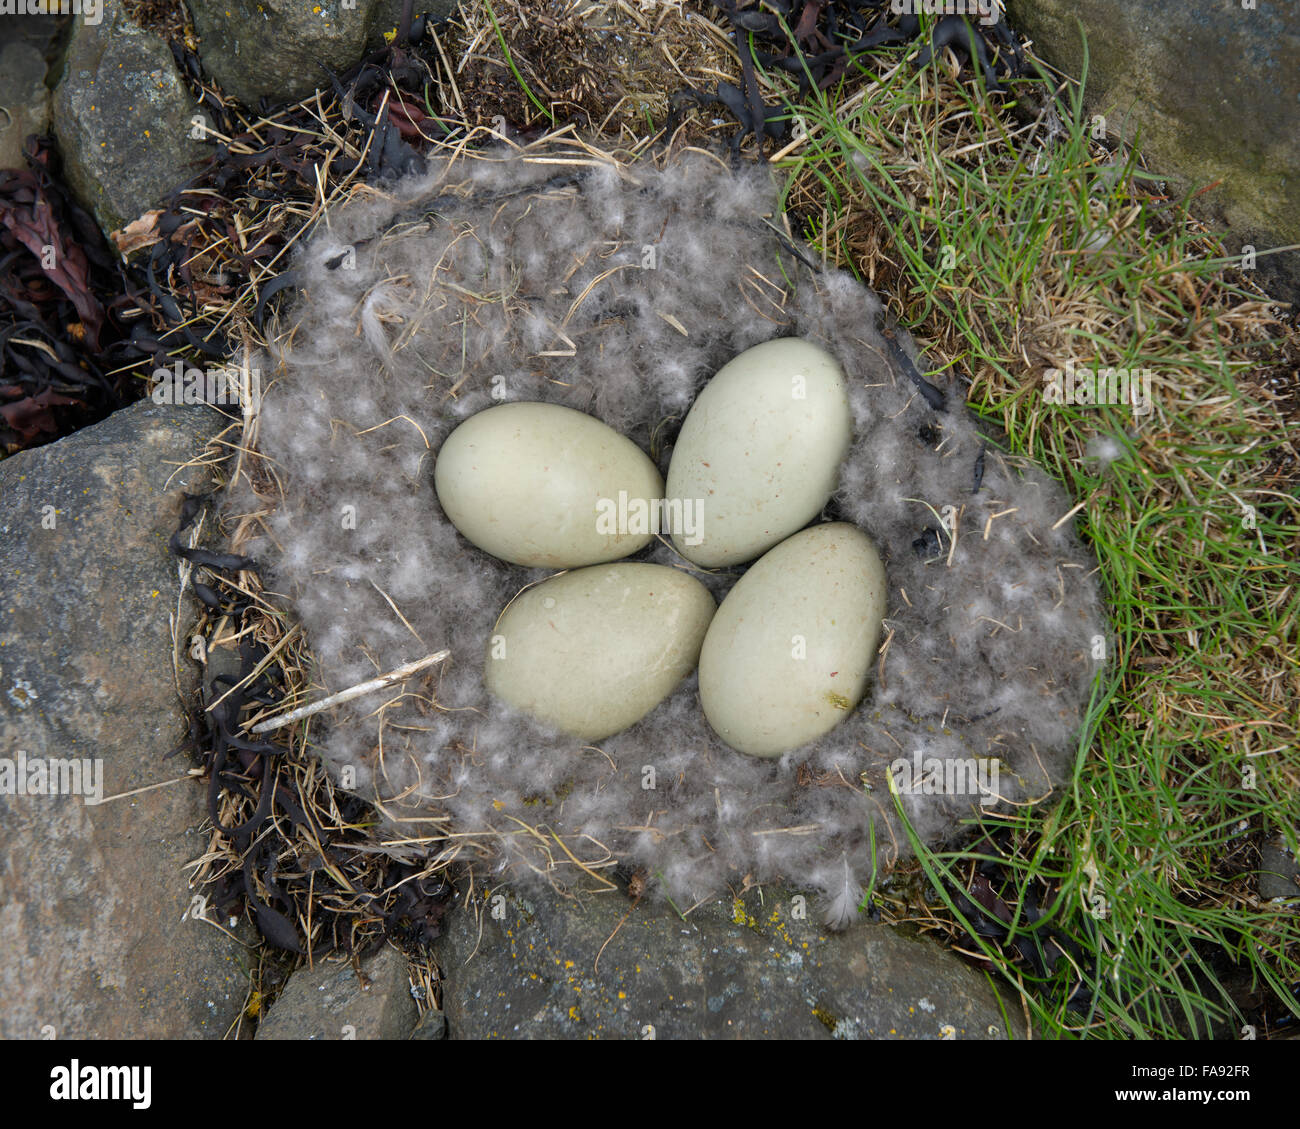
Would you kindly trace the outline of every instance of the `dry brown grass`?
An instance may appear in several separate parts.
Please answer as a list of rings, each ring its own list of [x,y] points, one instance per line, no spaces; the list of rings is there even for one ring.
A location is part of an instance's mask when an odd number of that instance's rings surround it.
[[[635,0],[576,2],[572,0],[493,0],[492,11],[508,51],[503,49],[486,4],[465,5],[454,18],[447,45],[457,59],[455,71],[468,123],[490,127],[500,117],[534,134],[570,123],[585,135],[599,136],[601,146],[614,153],[639,151],[669,115],[669,96],[689,86],[711,90],[719,79],[735,81],[740,67],[731,41],[713,19],[717,9],[696,0],[663,0],[645,8]],[[703,144],[735,129],[735,123],[696,114],[688,119],[678,139],[685,144]],[[535,103],[520,86],[515,71],[536,97]]]

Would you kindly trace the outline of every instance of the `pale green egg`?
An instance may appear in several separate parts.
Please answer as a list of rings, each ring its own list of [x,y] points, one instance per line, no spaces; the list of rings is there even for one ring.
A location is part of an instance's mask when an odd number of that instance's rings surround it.
[[[810,527],[785,540],[752,565],[723,600],[706,634],[699,661],[699,690],[702,707],[712,728],[733,749],[756,756],[774,758],[824,735],[845,719],[865,694],[886,608],[887,580],[876,547],[860,529],[842,522]]]
[[[729,361],[702,390],[684,421],[671,458],[666,482],[674,545],[688,559],[710,569],[751,561],[813,520],[830,499],[851,440],[852,419],[844,376],[837,360],[826,351],[801,338],[781,338],[752,347]]]
[[[634,562],[602,565],[566,572],[522,592],[505,609],[492,632],[485,661],[485,683],[490,691],[518,709],[586,741],[597,741],[626,729],[650,712],[694,669],[715,605],[712,596],[696,579],[671,567]]]
[[[434,475],[437,497],[450,522],[474,545],[507,562],[532,567],[569,568],[614,561],[641,550],[654,536],[656,507],[663,494],[663,479],[649,457],[630,440],[593,417],[560,405],[538,402],[501,403],[473,415],[449,434],[438,454]]]

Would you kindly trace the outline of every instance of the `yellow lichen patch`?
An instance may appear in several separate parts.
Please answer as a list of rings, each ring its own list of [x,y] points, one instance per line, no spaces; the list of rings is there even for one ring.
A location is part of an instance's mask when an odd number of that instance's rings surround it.
[[[792,938],[789,933],[787,926],[779,910],[774,908],[768,919],[770,928],[790,947],[793,947],[794,943]]]
[[[837,1020],[829,1011],[824,1008],[817,1006],[812,1009],[812,1015],[827,1028],[828,1031],[834,1032],[837,1024]]]

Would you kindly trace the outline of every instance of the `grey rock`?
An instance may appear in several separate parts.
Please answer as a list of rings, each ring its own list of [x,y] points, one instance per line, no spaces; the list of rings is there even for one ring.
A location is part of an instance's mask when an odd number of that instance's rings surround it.
[[[205,67],[226,93],[253,107],[263,95],[273,103],[297,101],[331,85],[322,65],[336,72],[348,69],[368,51],[384,43],[384,33],[395,30],[400,20],[401,0],[359,0],[350,8],[338,0],[308,6],[291,0],[265,0],[261,4],[242,0],[192,0],[191,9],[201,39],[200,54]],[[414,12],[427,11],[439,19],[455,8],[455,0],[436,0],[415,3]]]
[[[89,759],[98,764],[105,798],[179,777],[190,767],[185,756],[162,760],[187,732],[177,692],[192,693],[196,677],[183,652],[175,662],[169,615],[177,615],[181,638],[194,617],[192,596],[178,601],[177,566],[165,544],[177,521],[182,492],[205,489],[206,471],[181,465],[197,455],[225,421],[209,407],[159,406],[145,401],[56,443],[16,454],[0,464],[0,753],[7,762]],[[203,784],[192,778],[93,807],[79,794],[0,794],[0,1037],[36,1037],[48,1026],[58,1038],[220,1038],[238,1014],[248,987],[242,946],[208,921],[195,920],[184,866],[207,849]],[[94,771],[81,782],[92,792]]]
[[[1000,1003],[983,977],[935,944],[884,925],[861,921],[838,935],[820,929],[814,918],[802,919],[796,898],[780,892],[749,892],[742,903],[706,902],[687,918],[635,908],[617,893],[589,899],[581,906],[553,897],[497,890],[475,914],[458,908],[435,950],[444,975],[443,1000],[451,1039],[495,1038],[982,1039],[1007,1037]]]
[[[338,72],[358,61],[363,53],[370,18],[376,0],[360,0],[346,8],[340,0],[306,3],[296,0],[192,0],[190,8],[200,40],[199,53],[205,69],[226,92],[253,108],[263,94],[273,103],[296,101],[319,89],[329,89],[329,79],[321,65]]]
[[[45,84],[46,64],[41,47],[23,40],[11,40],[0,47],[0,105],[6,112],[0,122],[0,168],[26,168],[22,148],[28,134],[43,134],[48,130],[50,121],[50,92]]]
[[[384,43],[386,33],[395,32],[400,24],[403,0],[376,0],[370,16],[367,46],[372,49]],[[436,22],[445,18],[457,7],[457,0],[413,0],[413,20],[421,14],[428,15],[430,22]]]
[[[411,1040],[441,1040],[447,1038],[447,1021],[444,1013],[430,1008],[420,1019],[410,1036]]]
[[[201,39],[200,54],[205,68],[228,94],[253,107],[263,95],[273,104],[297,101],[319,89],[328,90],[331,84],[323,66],[337,73],[357,63],[367,51],[383,41],[383,32],[395,29],[400,18],[400,0],[358,0],[349,7],[340,0],[323,0],[312,5],[293,0],[190,0],[194,22]],[[454,0],[417,1],[413,9],[443,16],[454,7]]]
[[[360,962],[362,980],[358,978],[351,962],[325,961],[296,970],[258,1028],[256,1038],[273,1040],[402,1039],[410,1037],[418,1018],[418,1010],[411,994],[407,960],[401,953],[387,945]]]
[[[49,60],[56,52],[62,28],[73,21],[68,15],[26,13],[21,15],[16,13],[12,16],[0,17],[0,29],[4,43],[18,42],[34,46],[41,54],[43,59]]]
[[[1288,848],[1284,837],[1279,831],[1266,840],[1262,846],[1259,875],[1259,895],[1261,899],[1288,898],[1300,899],[1300,862]]]
[[[54,132],[63,156],[65,177],[76,198],[93,213],[106,236],[138,217],[178,186],[190,180],[212,153],[209,145],[191,136],[199,109],[181,79],[168,46],[159,37],[136,26],[125,14],[120,0],[104,0],[102,20],[90,25],[82,15],[76,20],[53,101]]]
[[[1300,147],[1296,143],[1300,72],[1300,29],[1285,3],[1260,0],[1257,6],[1188,4],[1180,0],[1144,0],[1121,4],[1110,0],[1007,0],[1010,24],[1033,38],[1036,54],[1076,78],[1082,73],[1083,48],[1076,19],[1083,24],[1090,58],[1086,97],[1088,111],[1105,115],[1108,129],[1131,141],[1140,130],[1142,149],[1153,169],[1167,178],[1177,195],[1222,180],[1222,184],[1196,202],[1207,223],[1230,226],[1229,249],[1236,253],[1244,243],[1263,249],[1300,243]],[[1300,254],[1292,252],[1257,259],[1263,283],[1275,297],[1294,302],[1300,297]]]

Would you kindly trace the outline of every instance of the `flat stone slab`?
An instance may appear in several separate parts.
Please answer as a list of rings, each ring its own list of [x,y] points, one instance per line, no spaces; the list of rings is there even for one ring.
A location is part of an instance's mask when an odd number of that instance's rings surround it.
[[[238,1015],[248,987],[244,947],[208,920],[196,920],[184,866],[207,848],[203,784],[192,778],[98,805],[87,805],[88,792],[110,797],[183,776],[191,765],[185,754],[163,761],[187,731],[177,693],[194,687],[194,668],[183,653],[175,663],[169,616],[178,613],[177,564],[166,545],[176,525],[183,492],[206,487],[206,470],[182,467],[225,422],[210,407],[156,406],[146,400],[56,443],[19,453],[0,464],[0,794],[0,1038],[118,1038],[220,1038]],[[14,775],[32,785],[49,766],[60,794],[19,793]],[[186,595],[180,609],[180,631],[194,621],[194,599]]]
[[[888,926],[861,920],[839,935],[821,929],[808,903],[784,892],[748,893],[742,900],[705,903],[686,918],[632,908],[622,893],[593,897],[578,905],[552,896],[499,889],[471,911],[458,907],[435,951],[444,976],[443,1003],[451,1039],[487,1038],[970,1039],[1007,1038],[1006,1018],[985,978],[936,944]]]
[[[324,961],[296,970],[260,1025],[255,1038],[265,1040],[405,1039],[411,1036],[418,1022],[418,1010],[411,992],[407,960],[400,952],[387,945],[360,962],[361,979],[350,962]]]

